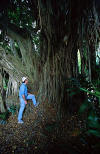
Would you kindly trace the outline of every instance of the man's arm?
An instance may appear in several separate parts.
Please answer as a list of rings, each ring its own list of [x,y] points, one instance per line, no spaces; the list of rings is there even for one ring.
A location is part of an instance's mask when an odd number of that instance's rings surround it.
[[[25,99],[25,95],[22,95],[23,98],[25,102],[25,104],[27,104],[27,100]]]

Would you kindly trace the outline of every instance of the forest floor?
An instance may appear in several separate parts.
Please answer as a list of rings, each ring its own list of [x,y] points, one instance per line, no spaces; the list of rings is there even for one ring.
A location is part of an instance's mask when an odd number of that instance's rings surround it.
[[[34,154],[49,154],[53,153],[62,154],[84,154],[88,153],[93,154],[92,146],[89,146],[87,141],[82,137],[80,135],[81,133],[80,128],[82,128],[84,124],[83,125],[84,122],[79,120],[78,116],[76,114],[70,117],[68,117],[60,121],[56,118],[57,113],[52,105],[40,104],[39,107],[35,108],[31,105],[27,105],[25,112],[23,116],[24,123],[22,124],[18,124],[17,117],[18,113],[17,111],[14,115],[10,115],[8,119],[7,124],[3,125],[0,125],[0,154],[29,154],[27,153]],[[32,109],[29,111],[30,107]]]

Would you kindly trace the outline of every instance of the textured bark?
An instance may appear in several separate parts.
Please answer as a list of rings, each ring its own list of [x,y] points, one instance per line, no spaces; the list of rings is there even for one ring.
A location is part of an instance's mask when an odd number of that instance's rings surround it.
[[[0,112],[5,112],[5,109],[3,95],[3,83],[2,70],[0,73]]]
[[[18,58],[15,59],[15,57],[10,55],[6,55],[6,54],[3,48],[0,48],[0,64],[5,71],[10,75],[14,77],[17,81],[20,81],[20,77],[23,76],[24,73],[23,73],[25,70],[24,66],[22,64],[20,59]]]
[[[91,68],[91,80],[93,80],[97,78],[96,73],[96,55],[95,46],[93,42],[92,45],[91,43],[89,50],[90,48],[90,54],[91,52],[90,56]]]
[[[16,40],[19,46],[22,57],[22,61],[24,64],[26,68],[29,73],[32,73],[33,65],[33,61],[32,57],[33,59],[32,50],[32,44],[30,36],[25,30],[20,30],[20,28],[19,28],[14,25],[12,25],[10,24],[7,29],[7,35],[10,37],[14,40]]]
[[[64,9],[62,12],[60,3],[56,3],[53,1],[46,2],[39,0],[38,0],[39,14],[41,30],[41,34],[42,38],[40,41],[41,41],[41,50],[40,52],[42,56],[42,60],[45,65],[44,66],[42,74],[43,74],[44,78],[43,83],[44,87],[44,91],[46,91],[46,97],[48,98],[48,102],[51,103],[53,102],[58,109],[58,113],[61,113],[62,108],[66,110],[68,108],[68,104],[72,102],[71,97],[69,99],[69,97],[66,90],[67,86],[66,82],[67,78],[77,77],[77,44],[77,24],[71,21],[73,26],[71,26],[67,23],[66,25],[66,15],[64,11],[67,10],[67,6],[65,5]],[[64,3],[64,2],[65,1],[61,2]],[[47,67],[47,69],[44,68]]]

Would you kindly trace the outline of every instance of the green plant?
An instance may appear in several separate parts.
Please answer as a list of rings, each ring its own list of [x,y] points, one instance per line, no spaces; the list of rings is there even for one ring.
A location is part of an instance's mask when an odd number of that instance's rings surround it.
[[[100,90],[99,92],[100,87],[96,84],[95,85],[91,82],[87,81],[85,76],[83,76],[79,75],[78,79],[74,78],[72,78],[70,79],[71,83],[71,87],[66,90],[68,91],[70,96],[76,95],[82,92],[85,94],[86,98],[84,102],[82,102],[82,106],[81,104],[79,111],[79,115],[80,115],[86,112],[87,113],[86,124],[86,129],[82,131],[86,133],[85,134],[89,135],[93,135],[97,137],[100,137]],[[97,81],[93,82],[96,83],[96,82]]]
[[[8,109],[10,113],[11,111],[12,115],[14,115],[16,111],[16,106],[15,105],[11,105],[9,109]]]

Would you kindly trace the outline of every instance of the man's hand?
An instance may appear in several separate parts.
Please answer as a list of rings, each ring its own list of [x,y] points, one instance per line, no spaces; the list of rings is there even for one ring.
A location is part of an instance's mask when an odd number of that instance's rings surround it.
[[[23,98],[25,102],[25,104],[27,104],[27,100],[25,99],[25,95],[22,95]]]
[[[25,104],[27,104],[27,101],[25,99]]]

